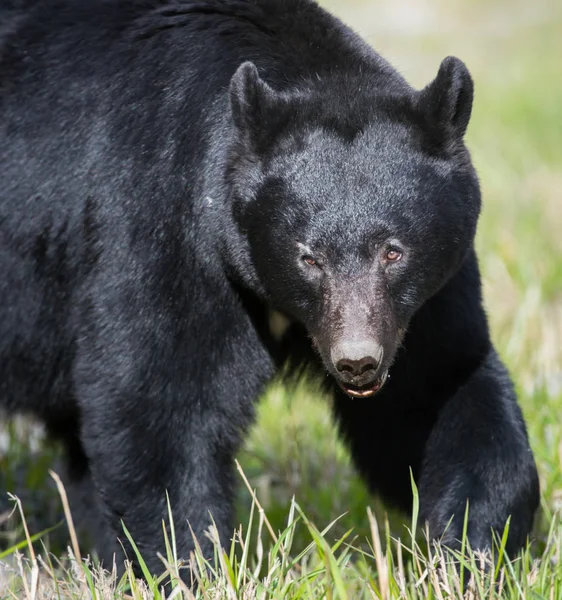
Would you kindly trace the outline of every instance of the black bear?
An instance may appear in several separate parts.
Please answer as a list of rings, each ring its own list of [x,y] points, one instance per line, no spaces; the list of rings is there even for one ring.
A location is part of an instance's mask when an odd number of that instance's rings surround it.
[[[478,181],[463,139],[471,113],[474,83],[462,61],[445,58],[434,81],[418,92],[351,30],[310,0],[6,0],[0,8],[0,398],[5,410],[35,414],[66,447],[70,478],[92,488],[92,499],[109,534],[101,549],[110,557],[125,523],[151,568],[158,571],[167,491],[178,530],[178,553],[186,558],[193,547],[188,522],[207,552],[205,532],[212,516],[226,544],[232,532],[233,462],[264,386],[288,359],[297,372],[305,366],[322,374],[333,394],[335,418],[358,468],[374,492],[405,511],[411,508],[410,467],[419,486],[421,518],[451,547],[460,539],[467,500],[471,509],[467,536],[474,547],[486,548],[511,515],[508,552],[525,543],[539,498],[536,468],[510,379],[492,346],[481,300],[480,280],[473,242],[481,203]],[[291,323],[282,340],[277,340],[268,324],[273,309]]]

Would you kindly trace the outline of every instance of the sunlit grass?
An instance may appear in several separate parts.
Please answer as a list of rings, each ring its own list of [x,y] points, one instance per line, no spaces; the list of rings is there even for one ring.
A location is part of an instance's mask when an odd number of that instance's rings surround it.
[[[129,564],[121,577],[101,571],[81,556],[76,543],[64,563],[54,562],[50,557],[36,554],[26,527],[28,557],[14,550],[14,560],[0,575],[0,597],[27,600],[39,598],[145,599],[240,598],[321,598],[440,599],[559,598],[562,593],[562,566],[559,561],[562,542],[562,524],[553,520],[542,552],[534,557],[529,547],[512,561],[505,554],[507,531],[497,540],[491,553],[473,552],[464,537],[462,552],[446,553],[438,543],[420,545],[411,532],[417,529],[417,496],[414,492],[414,512],[407,535],[400,540],[392,536],[388,523],[379,519],[367,508],[368,533],[361,545],[352,529],[332,540],[329,534],[337,523],[337,518],[321,528],[308,517],[294,499],[288,504],[285,520],[279,529],[274,528],[253,490],[248,487],[252,500],[245,524],[237,528],[230,548],[220,548],[216,531],[212,526],[207,534],[215,543],[214,559],[204,559],[198,545],[187,563],[179,562],[176,553],[173,520],[169,512],[170,536],[163,524],[166,551],[160,573],[151,573],[126,529],[125,534],[133,544],[135,556],[143,571],[143,580],[137,580]],[[294,543],[297,537],[306,542],[302,548]],[[73,534],[71,518],[68,527]]]

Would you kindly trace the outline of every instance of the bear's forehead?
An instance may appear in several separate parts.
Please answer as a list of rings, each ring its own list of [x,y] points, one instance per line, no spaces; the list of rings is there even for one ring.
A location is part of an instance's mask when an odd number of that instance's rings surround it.
[[[351,195],[371,194],[376,191],[402,195],[417,190],[426,184],[446,183],[453,169],[449,162],[426,154],[417,141],[415,133],[403,125],[391,123],[367,128],[351,141],[344,139],[329,131],[318,129],[300,135],[296,143],[286,145],[286,149],[273,158],[269,166],[269,174],[287,180],[293,188],[318,189],[327,191],[340,187],[340,193],[345,190]]]
[[[294,197],[298,197],[315,207],[334,207],[351,215],[360,213],[368,205],[372,215],[374,205],[385,208],[388,213],[411,213],[413,217],[419,210],[419,198],[423,196],[431,200],[424,207],[429,208],[432,201],[438,203],[442,191],[446,189],[451,178],[452,166],[442,159],[437,159],[426,154],[417,145],[414,137],[405,127],[389,125],[382,127],[372,127],[363,132],[352,141],[342,139],[330,132],[316,130],[309,134],[297,144],[272,160],[269,167],[269,175],[282,181]]]

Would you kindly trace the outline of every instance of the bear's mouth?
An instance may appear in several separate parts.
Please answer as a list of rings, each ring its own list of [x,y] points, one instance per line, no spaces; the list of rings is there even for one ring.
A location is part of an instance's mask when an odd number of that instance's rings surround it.
[[[370,383],[362,386],[358,386],[348,383],[342,381],[338,381],[339,385],[346,394],[353,398],[364,398],[372,396],[381,390],[385,383],[389,372],[386,370],[376,379]]]

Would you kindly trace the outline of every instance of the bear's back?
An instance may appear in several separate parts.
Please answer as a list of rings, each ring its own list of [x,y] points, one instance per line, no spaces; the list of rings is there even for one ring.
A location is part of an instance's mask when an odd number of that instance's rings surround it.
[[[254,62],[268,83],[279,89],[315,89],[315,95],[332,104],[332,113],[343,112],[370,88],[409,93],[405,82],[391,67],[347,27],[310,0],[221,0],[161,2],[157,0],[42,0],[13,2],[7,10],[9,23],[0,33],[0,175],[4,184],[0,194],[0,215],[9,220],[33,199],[34,216],[46,209],[78,218],[88,197],[115,195],[115,189],[138,197],[139,182],[149,176],[156,187],[146,194],[153,203],[161,181],[167,181],[166,197],[174,196],[173,181],[193,190],[198,184],[184,179],[199,169],[198,159],[214,131],[227,128],[228,112],[227,88],[234,72],[245,60]],[[181,182],[176,174],[185,173]]]

